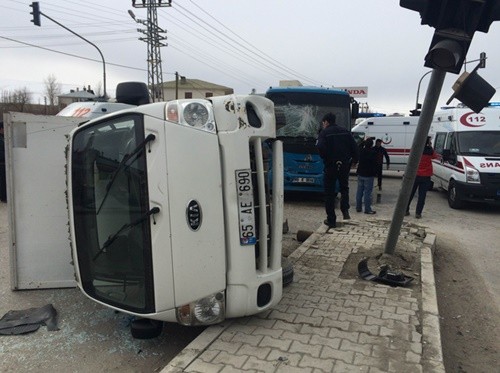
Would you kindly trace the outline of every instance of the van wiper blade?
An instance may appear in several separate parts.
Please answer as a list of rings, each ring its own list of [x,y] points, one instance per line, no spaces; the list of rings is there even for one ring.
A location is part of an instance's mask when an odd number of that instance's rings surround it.
[[[155,134],[149,134],[131,153],[125,154],[113,174],[110,180],[106,186],[106,191],[104,196],[97,210],[96,215],[98,215],[101,209],[109,194],[111,187],[114,183],[120,171],[125,168],[125,166],[129,160],[133,157],[137,155],[138,156],[140,151],[144,148],[146,144],[155,139]]]
[[[488,153],[480,152],[463,152],[460,154],[468,156],[486,156],[490,155]]]
[[[105,250],[108,247],[117,239],[119,235],[125,231],[134,227],[148,219],[152,215],[156,214],[160,212],[160,207],[154,207],[142,216],[133,222],[124,225],[115,233],[109,236],[107,240],[93,258],[93,261],[96,261],[99,257]]]

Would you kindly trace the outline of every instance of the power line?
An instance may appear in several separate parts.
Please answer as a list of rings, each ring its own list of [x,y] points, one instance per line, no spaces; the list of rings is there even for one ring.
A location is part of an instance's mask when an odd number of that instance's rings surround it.
[[[222,35],[226,37],[230,40],[236,43],[243,48],[253,54],[256,51],[260,53],[256,56],[258,56],[263,60],[278,68],[282,69],[293,75],[300,77],[307,81],[313,82],[314,80],[303,75],[287,67],[281,63],[277,61],[258,48],[256,47],[247,40],[242,38],[207,12],[202,8],[191,0],[192,5],[193,4],[204,13],[223,27],[233,35],[246,44],[252,47],[255,51],[251,50],[245,45],[238,41],[228,36],[213,26],[180,5],[176,5],[206,24],[211,28]],[[267,58],[261,57],[263,56]]]
[[[256,77],[241,67],[242,63],[256,69],[281,79],[287,76],[295,77],[318,86],[320,83],[284,65],[258,48],[248,40],[241,37],[192,0],[189,1],[197,10],[187,8],[185,3],[179,4],[175,2],[173,8],[183,17],[174,17],[171,13],[163,12],[167,21],[182,30],[182,35],[188,34],[196,36],[196,42],[189,42],[180,37],[174,31],[172,42],[177,43],[177,48],[171,48],[176,52],[181,53],[204,66],[223,73],[230,78],[246,84],[256,84]],[[99,38],[99,43],[112,43],[132,41],[132,38],[109,37],[135,32],[132,28],[124,28],[125,20],[131,21],[125,11],[115,7],[110,7],[97,1],[89,0],[84,3],[70,0],[64,2],[45,0],[42,5],[58,16],[67,20],[72,27],[91,29],[98,26],[101,31],[81,33]],[[92,61],[97,62],[93,59],[51,49],[48,45],[41,46],[28,43],[22,45],[33,47]],[[57,36],[54,32],[52,36],[46,34],[28,37],[34,40],[59,39],[63,40],[64,36]],[[15,27],[0,27],[1,31],[27,31],[33,28]],[[118,64],[111,65],[142,71],[147,70]],[[212,52],[219,49],[223,54],[231,57],[229,60]],[[21,1],[7,0],[14,4],[20,4],[25,8],[27,4]],[[208,52],[198,52],[209,44]],[[11,9],[17,12],[27,12],[28,10]],[[79,16],[77,22],[72,21],[75,16]],[[56,30],[45,25],[46,30]],[[201,40],[203,46],[196,46]],[[75,43],[69,43],[65,45],[75,45]],[[87,19],[91,22],[81,22]],[[201,31],[195,33],[196,28]]]
[[[60,51],[40,46],[25,42],[17,40],[7,37],[0,35],[0,38],[13,42],[40,49],[45,50],[56,53],[89,61],[102,63],[102,60],[99,60],[70,53]],[[111,63],[107,62],[108,65],[135,70],[140,71],[147,71],[146,69],[138,68],[115,63]],[[174,73],[169,73],[172,74]]]

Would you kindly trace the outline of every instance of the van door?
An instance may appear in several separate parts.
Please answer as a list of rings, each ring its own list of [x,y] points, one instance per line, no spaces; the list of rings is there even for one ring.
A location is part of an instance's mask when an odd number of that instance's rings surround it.
[[[444,164],[443,155],[445,152],[446,146],[447,132],[440,132],[436,134],[434,140],[434,148],[436,152],[440,155],[440,159],[435,159],[432,161],[433,165],[433,174],[432,179],[436,187],[447,188],[448,181],[446,177],[446,167]]]

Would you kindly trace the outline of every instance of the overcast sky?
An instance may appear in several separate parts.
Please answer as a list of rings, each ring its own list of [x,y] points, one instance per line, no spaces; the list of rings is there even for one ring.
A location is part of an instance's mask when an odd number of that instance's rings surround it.
[[[172,7],[158,8],[158,26],[167,31],[168,46],[161,48],[164,81],[174,80],[176,72],[188,78],[203,80],[233,88],[237,94],[246,94],[252,91],[263,92],[270,86],[277,86],[280,80],[298,79],[305,85],[316,85],[346,87],[359,86],[368,87],[368,97],[358,100],[367,103],[372,110],[388,113],[398,112],[407,114],[415,106],[418,84],[422,76],[430,70],[422,65],[435,29],[420,24],[420,14],[400,7],[398,0],[253,0],[173,0]],[[31,0],[2,0],[0,15],[0,92],[27,87],[32,92],[35,100],[43,100],[44,80],[52,74],[62,86],[63,92],[90,85],[94,87],[103,82],[103,64],[99,53],[94,47],[42,16],[40,28],[31,23]],[[107,94],[114,97],[116,84],[123,81],[147,81],[147,54],[146,43],[138,39],[141,35],[136,28],[145,28],[130,17],[128,10],[132,9],[138,19],[147,19],[146,9],[132,8],[132,0],[40,0],[40,11],[94,43],[102,52],[106,62]],[[500,92],[500,23],[494,22],[488,34],[476,32],[468,53],[468,60],[477,59],[482,51],[487,53],[486,68],[479,70],[480,75]],[[443,106],[452,93],[452,85],[459,75],[447,74],[438,105]],[[429,79],[430,74],[422,80],[419,102],[423,102]],[[468,64],[467,71],[472,70],[477,63]],[[500,101],[498,91],[493,100]]]

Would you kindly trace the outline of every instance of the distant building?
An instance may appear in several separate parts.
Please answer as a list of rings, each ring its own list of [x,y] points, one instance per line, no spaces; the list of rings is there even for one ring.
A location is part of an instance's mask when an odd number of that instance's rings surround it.
[[[87,89],[84,87],[81,91],[78,87],[76,90],[70,90],[70,93],[62,94],[58,96],[59,104],[62,108],[72,103],[76,102],[93,101],[97,99],[97,97],[91,89],[89,85]]]
[[[303,84],[298,80],[280,80],[279,83],[279,87],[286,87],[299,86],[303,86]]]
[[[228,95],[234,93],[234,89],[220,85],[197,79],[188,79],[184,77],[180,77],[180,79],[163,83],[163,93],[165,101],[188,98],[206,98],[216,96]]]

